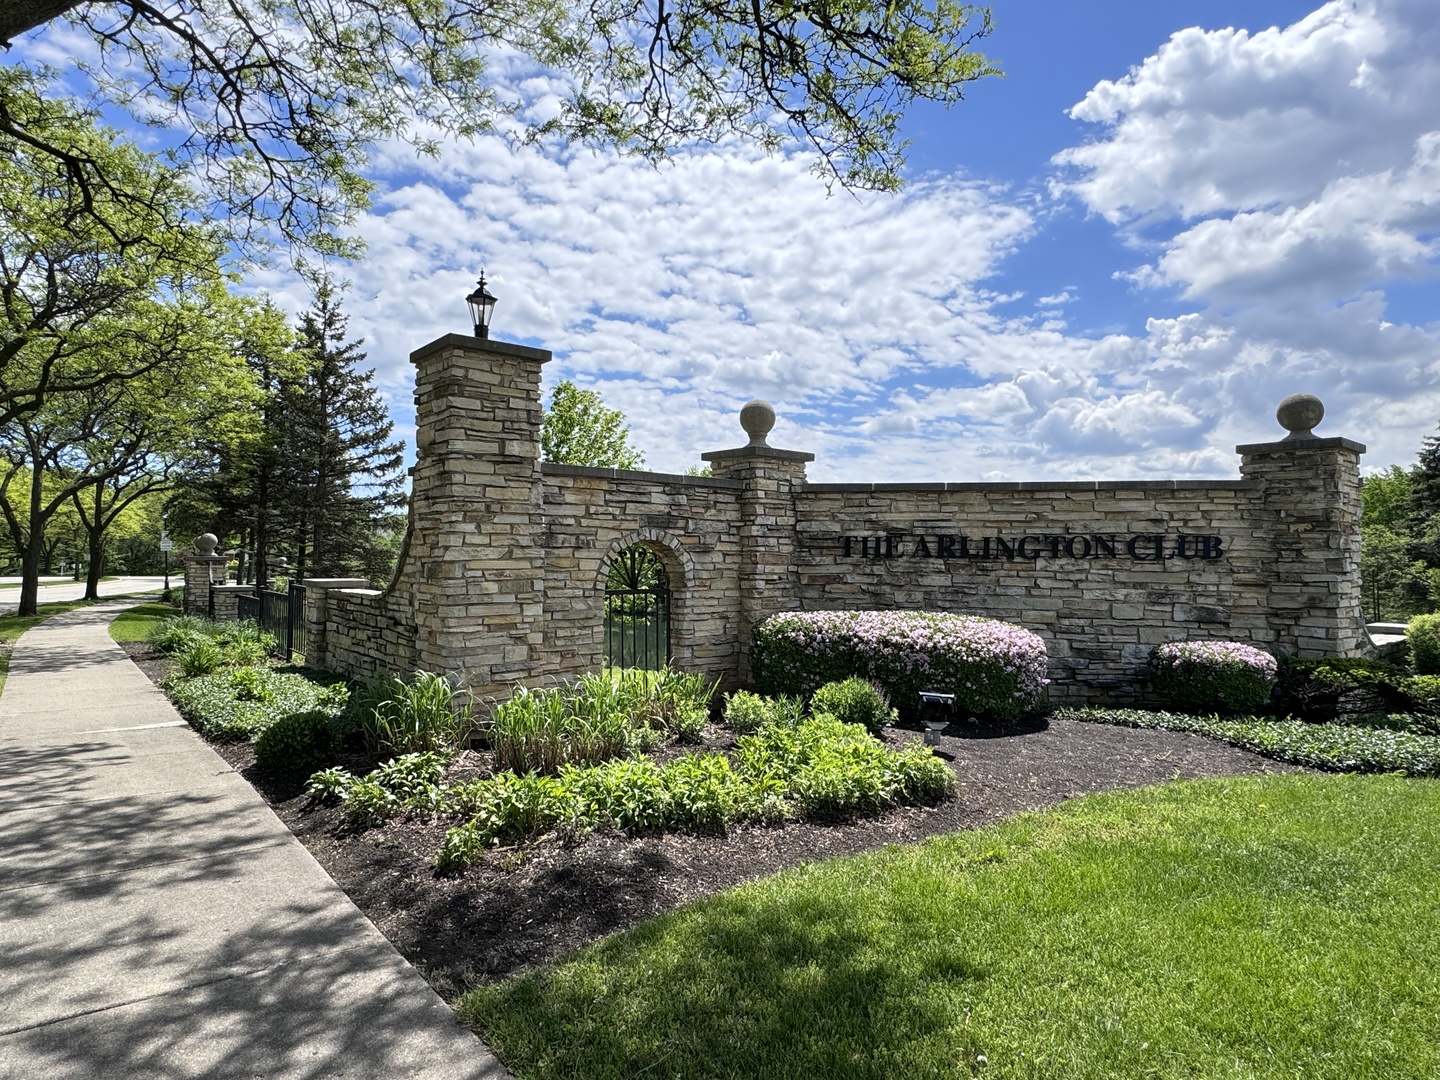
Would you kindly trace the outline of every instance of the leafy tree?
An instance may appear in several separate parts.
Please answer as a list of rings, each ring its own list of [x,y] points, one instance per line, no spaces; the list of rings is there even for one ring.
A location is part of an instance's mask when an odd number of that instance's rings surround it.
[[[51,561],[45,533],[56,514],[73,512],[81,540],[72,546],[90,554],[90,589],[93,594],[103,567],[103,536],[117,514],[138,496],[169,484],[172,472],[187,458],[198,429],[224,427],[230,414],[245,416],[252,396],[246,372],[226,347],[232,334],[228,321],[253,310],[255,305],[229,297],[218,283],[168,304],[156,304],[150,317],[175,325],[164,337],[167,346],[142,373],[88,390],[49,394],[42,407],[18,416],[0,431],[0,447],[10,466],[0,484],[0,514],[22,559],[21,614],[34,613],[40,569]],[[144,333],[126,346],[152,348],[156,340]],[[22,491],[15,482],[22,474],[28,482]]]
[[[884,189],[898,187],[903,148],[897,125],[903,109],[916,99],[954,103],[968,83],[998,72],[973,46],[991,30],[990,11],[950,0],[851,0],[844,4],[774,0],[512,0],[500,3],[474,0],[185,0],[162,6],[144,0],[12,0],[0,7],[0,43],[69,26],[90,37],[95,53],[76,57],[100,101],[180,133],[174,151],[209,196],[212,215],[237,221],[236,239],[248,242],[269,229],[322,250],[344,250],[336,229],[364,204],[371,185],[359,175],[372,142],[400,137],[433,154],[442,135],[466,137],[494,129],[612,146],[656,161],[681,143],[743,137],[773,151],[787,130],[818,151],[817,171],[849,184]],[[0,134],[50,157],[101,218],[112,208],[107,192],[150,207],[151,193],[49,131],[46,103],[12,92],[16,79],[41,77],[17,67],[0,86]],[[527,58],[569,80],[554,115],[528,127],[516,115],[517,103],[486,79],[487,58],[500,52]]]
[[[88,190],[73,183],[48,154],[23,139],[0,137],[0,427],[42,408],[50,394],[88,393],[143,374],[165,363],[187,331],[186,324],[167,317],[165,300],[219,279],[220,245],[212,230],[185,221],[186,206],[192,201],[180,175],[83,118],[52,110],[0,68],[0,116],[10,90],[46,115],[40,126],[49,142],[102,167],[115,184],[147,192],[151,202],[141,206],[107,189]]]
[[[561,464],[628,469],[640,469],[644,463],[644,455],[629,445],[629,428],[623,413],[606,407],[597,391],[579,389],[570,380],[559,382],[553,390],[549,408],[544,412],[542,430],[542,460]]]

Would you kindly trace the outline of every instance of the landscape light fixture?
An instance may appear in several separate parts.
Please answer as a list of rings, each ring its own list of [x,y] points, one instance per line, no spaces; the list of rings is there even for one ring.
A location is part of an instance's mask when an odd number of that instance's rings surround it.
[[[470,312],[474,329],[474,337],[488,340],[488,332],[492,314],[497,298],[487,290],[483,269],[476,288],[466,299]]]
[[[926,729],[925,744],[938,747],[941,732],[948,727],[953,717],[956,705],[956,694],[922,690],[919,694],[924,712],[924,721]]]

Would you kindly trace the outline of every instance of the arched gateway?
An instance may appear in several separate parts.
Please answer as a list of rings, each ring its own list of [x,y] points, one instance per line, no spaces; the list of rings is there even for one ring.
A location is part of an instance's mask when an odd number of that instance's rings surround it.
[[[382,593],[307,581],[311,663],[351,674],[420,668],[455,673],[480,693],[504,694],[516,683],[598,669],[605,661],[658,663],[662,651],[680,668],[711,673],[727,688],[745,683],[751,629],[765,616],[784,609],[925,609],[987,615],[1019,623],[1044,637],[1051,659],[1052,699],[1075,701],[1133,698],[1150,647],[1171,640],[1224,638],[1304,656],[1359,655],[1369,646],[1360,606],[1358,442],[1311,433],[1319,402],[1280,410],[1287,437],[1238,447],[1241,476],[1230,480],[887,484],[812,484],[804,473],[812,455],[767,445],[774,412],[758,401],[741,410],[748,445],[704,454],[715,475],[699,477],[542,464],[539,458],[541,350],[451,334],[416,351],[417,453],[407,554],[391,588]],[[625,609],[622,594],[651,593],[663,578],[665,608]]]

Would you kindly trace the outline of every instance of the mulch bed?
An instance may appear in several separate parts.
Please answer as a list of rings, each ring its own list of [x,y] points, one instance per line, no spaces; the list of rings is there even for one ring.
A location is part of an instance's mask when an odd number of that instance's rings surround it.
[[[792,824],[782,828],[738,828],[726,837],[594,835],[575,845],[547,842],[489,853],[483,863],[455,878],[436,878],[430,866],[446,826],[403,821],[360,833],[345,830],[337,809],[311,807],[302,792],[304,779],[270,777],[257,770],[249,744],[224,744],[214,747],[256,787],[311,853],[373,922],[448,1001],[472,986],[534,964],[564,957],[587,943],[707,895],[792,866],[984,825],[1085,794],[1179,779],[1302,771],[1197,735],[1051,720],[1004,733],[977,727],[942,736],[939,752],[954,768],[959,784],[956,797],[936,807],[895,809],[877,818],[841,825]],[[126,649],[151,679],[164,678],[170,664],[139,643]],[[921,739],[921,732],[899,728],[884,732],[891,745]]]

